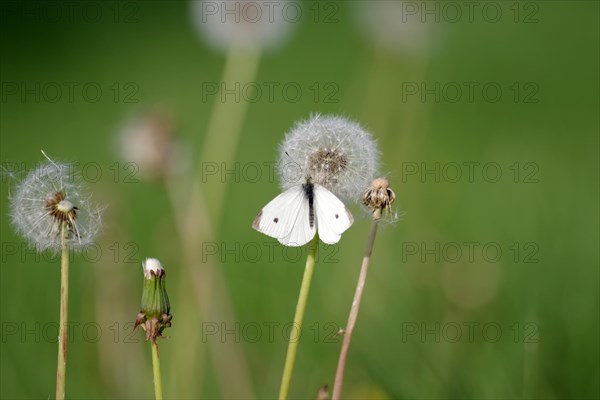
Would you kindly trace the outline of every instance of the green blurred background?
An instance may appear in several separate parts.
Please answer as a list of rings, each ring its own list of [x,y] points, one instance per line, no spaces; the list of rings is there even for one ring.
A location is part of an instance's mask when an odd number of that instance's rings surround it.
[[[417,2],[305,2],[297,6],[303,11],[279,46],[246,58],[244,49],[221,51],[196,29],[188,1],[3,3],[1,31],[1,159],[3,167],[1,203],[2,260],[0,289],[2,326],[0,388],[2,398],[46,398],[54,394],[60,274],[58,259],[50,254],[35,255],[9,225],[9,193],[15,182],[7,172],[34,167],[41,159],[40,148],[55,158],[94,166],[86,172],[90,182],[98,169],[103,175],[88,186],[96,201],[107,205],[98,254],[75,255],[71,272],[70,319],[74,324],[68,359],[67,398],[152,398],[150,351],[141,332],[130,333],[141,295],[141,259],[157,256],[166,267],[174,321],[160,345],[165,396],[176,398],[272,398],[277,395],[286,347],[283,328],[293,317],[306,252],[297,256],[250,228],[255,213],[280,191],[264,170],[256,182],[244,166],[275,162],[277,145],[294,122],[315,112],[342,114],[363,124],[379,140],[383,169],[397,196],[396,208],[404,216],[380,229],[347,367],[344,397],[425,399],[592,398],[600,397],[598,231],[599,4],[593,1],[477,2],[471,15],[467,3]],[[219,108],[228,121],[240,117],[241,131],[227,168],[238,168],[241,177],[210,175],[201,184],[213,233],[197,246],[202,259],[186,260],[172,209],[186,202],[186,185],[177,178],[147,182],[142,165],[131,183],[126,178],[128,160],[120,156],[118,136],[127,121],[157,112],[168,114],[185,156],[182,177],[196,171],[211,115]],[[291,393],[292,398],[315,398],[318,388],[333,381],[341,341],[332,334],[346,323],[370,219],[358,206],[351,206],[356,221],[335,249],[322,247],[310,296]],[[205,85],[219,84],[227,57],[242,74],[249,59],[259,62],[253,82],[301,87],[297,102],[276,88],[272,100],[264,93],[239,99],[207,94]],[[84,85],[102,88],[96,102],[94,92],[82,93]],[[220,302],[230,302],[233,313],[219,314]],[[205,278],[207,273],[223,278],[218,285]],[[474,97],[469,100],[466,83],[473,81]],[[503,91],[497,102],[490,100],[498,86]],[[421,84],[434,91],[422,98]],[[460,100],[455,97],[456,86],[465,90]],[[69,98],[68,82],[74,82],[73,98]],[[472,180],[468,175],[468,165],[475,165]],[[207,320],[205,308],[217,309]],[[457,164],[463,176],[454,180]],[[54,82],[63,90],[56,96]]]

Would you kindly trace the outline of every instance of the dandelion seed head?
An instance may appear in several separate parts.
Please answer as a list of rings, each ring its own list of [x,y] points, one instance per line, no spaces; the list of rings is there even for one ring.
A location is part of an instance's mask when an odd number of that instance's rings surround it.
[[[27,175],[17,186],[10,199],[11,221],[17,233],[27,239],[30,245],[40,252],[47,249],[59,251],[61,247],[61,224],[66,224],[67,230],[66,243],[69,248],[76,250],[80,250],[93,243],[101,228],[102,208],[92,203],[90,197],[84,194],[83,182],[76,176],[72,164],[54,162],[48,158],[48,161],[41,164]]]
[[[293,186],[304,183],[307,176],[311,177],[313,182],[322,185],[337,195],[344,199],[359,201],[375,175],[379,166],[379,154],[376,143],[372,136],[357,123],[340,116],[322,116],[317,114],[297,123],[286,135],[280,147],[279,167],[282,189],[287,189]]]

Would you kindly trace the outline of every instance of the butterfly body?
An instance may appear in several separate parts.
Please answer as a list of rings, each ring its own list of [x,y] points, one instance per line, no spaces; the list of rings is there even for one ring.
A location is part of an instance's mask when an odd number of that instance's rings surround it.
[[[311,178],[307,177],[305,183],[292,187],[279,195],[265,206],[258,214],[253,223],[253,228],[260,232],[277,239],[281,243],[287,246],[301,246],[309,242],[318,231],[320,239],[326,244],[333,244],[339,241],[342,233],[352,225],[353,217],[346,207],[336,196],[323,186],[312,182]]]
[[[309,177],[308,179],[307,177],[307,181],[306,183],[302,185],[305,195],[308,201],[309,207],[309,223],[310,227],[314,227],[314,213],[314,185]]]

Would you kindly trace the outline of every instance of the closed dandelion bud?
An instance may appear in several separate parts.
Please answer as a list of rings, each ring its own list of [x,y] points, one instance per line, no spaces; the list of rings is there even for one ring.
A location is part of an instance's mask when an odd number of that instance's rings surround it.
[[[170,304],[165,284],[165,277],[166,273],[159,260],[152,258],[148,258],[143,262],[144,278],[141,307],[141,311],[138,314],[135,323],[136,328],[139,324],[146,331],[146,340],[150,339],[156,343],[156,338],[161,336],[164,329],[171,326]]]

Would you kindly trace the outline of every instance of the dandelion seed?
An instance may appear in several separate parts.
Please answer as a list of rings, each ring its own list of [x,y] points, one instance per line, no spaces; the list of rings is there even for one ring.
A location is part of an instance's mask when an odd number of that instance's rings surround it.
[[[365,189],[376,175],[379,164],[379,154],[376,143],[372,136],[357,123],[338,116],[322,116],[317,114],[307,120],[301,121],[288,133],[280,147],[279,170],[282,189],[286,190],[298,184],[303,184],[307,176],[311,177],[312,181],[325,187],[333,193],[344,199],[358,201],[362,198]],[[298,169],[292,166],[299,164]]]
[[[65,223],[68,233],[65,244],[71,249],[80,250],[93,243],[101,228],[101,218],[103,209],[92,203],[89,196],[85,195],[83,184],[76,176],[72,164],[62,163],[56,163],[46,156],[47,162],[43,163],[34,170],[30,172],[22,182],[18,184],[10,199],[11,207],[11,221],[17,232],[26,239],[38,251],[49,249],[58,252],[61,248],[61,240],[60,233],[62,224]]]

